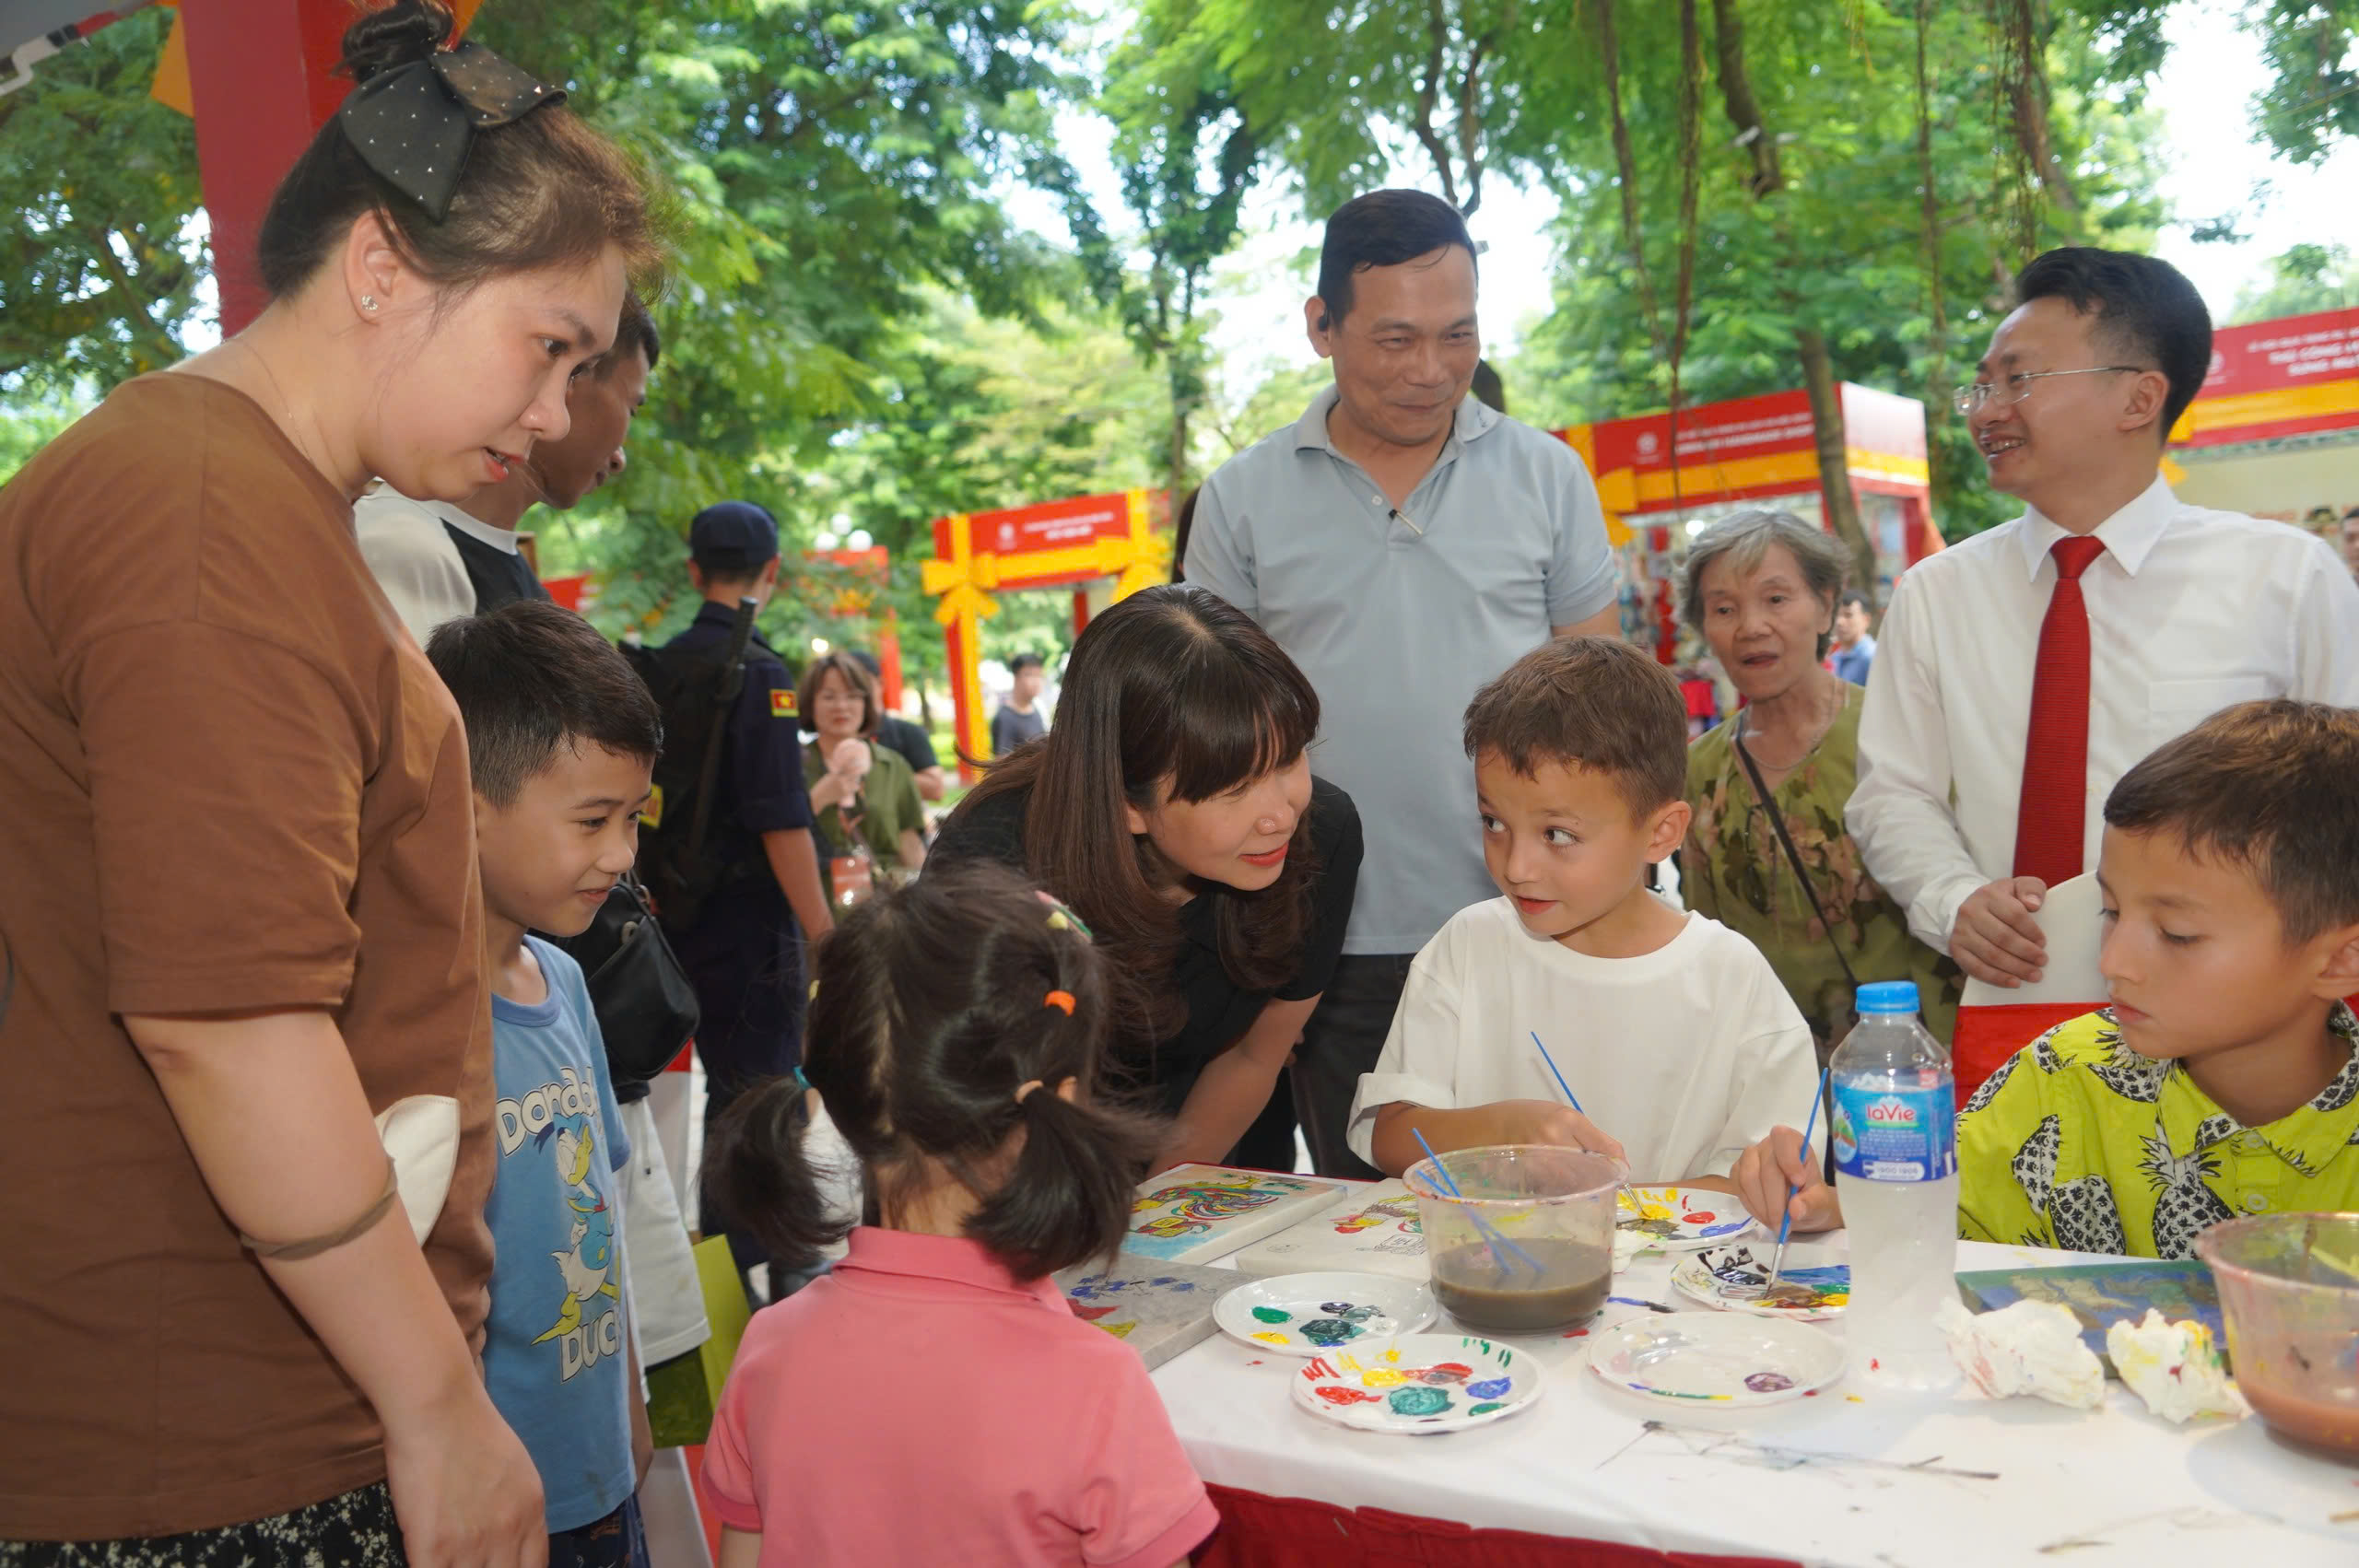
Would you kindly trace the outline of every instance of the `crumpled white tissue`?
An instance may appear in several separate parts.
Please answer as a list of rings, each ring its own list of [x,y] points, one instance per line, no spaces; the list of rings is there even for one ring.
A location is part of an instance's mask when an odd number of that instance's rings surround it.
[[[1976,1387],[1993,1398],[2029,1394],[2063,1406],[2094,1409],[2103,1402],[2105,1379],[2102,1363],[2081,1338],[2082,1327],[2071,1309],[2059,1304],[2021,1300],[2001,1310],[1976,1315],[1953,1298],[1934,1314],[1959,1367]]]
[[[2166,1321],[2158,1310],[2150,1306],[2140,1323],[2119,1318],[2107,1327],[2107,1352],[2123,1382],[2143,1400],[2151,1413],[2177,1424],[2200,1416],[2239,1416],[2244,1409],[2227,1376],[2217,1347],[2207,1327],[2192,1320]]]

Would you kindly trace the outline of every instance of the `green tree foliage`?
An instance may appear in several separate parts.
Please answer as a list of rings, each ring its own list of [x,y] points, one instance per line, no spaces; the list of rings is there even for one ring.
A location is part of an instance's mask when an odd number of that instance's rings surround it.
[[[189,232],[200,201],[193,123],[147,95],[171,13],[152,9],[108,27],[82,44],[41,62],[33,81],[0,99],[0,200],[16,216],[0,240],[0,389],[13,401],[62,390],[102,392],[123,380],[178,360],[207,268],[205,246]]]
[[[1114,146],[1128,216],[1137,223],[1144,266],[1131,264],[1094,221],[1076,222],[1082,264],[1099,299],[1112,302],[1139,353],[1166,369],[1170,409],[1164,484],[1176,496],[1191,485],[1191,419],[1207,405],[1208,357],[1199,310],[1213,266],[1237,241],[1242,201],[1262,172],[1262,148],[1247,123],[1226,75],[1186,41],[1163,37],[1152,16],[1142,18],[1142,30],[1111,59],[1098,107],[1118,128]]]
[[[1052,143],[1051,107],[1074,88],[1057,63],[1066,20],[1061,6],[982,0],[702,0],[660,7],[617,0],[492,0],[476,24],[485,41],[567,83],[575,106],[637,150],[673,193],[680,264],[675,287],[655,309],[665,348],[631,440],[629,471],[570,519],[533,519],[549,537],[552,569],[594,568],[608,579],[593,619],[661,637],[693,611],[682,573],[682,533],[697,509],[724,497],[757,499],[780,515],[792,569],[764,628],[786,637],[841,587],[829,568],[799,559],[833,514],[811,510],[807,477],[840,460],[837,445],[896,409],[938,288],[971,301],[979,317],[1039,321],[1076,287],[1071,261],[1007,216],[1002,196],[1026,179],[1062,191],[1074,181]],[[896,576],[915,579],[914,559],[896,551]]]
[[[2287,316],[2359,307],[2359,261],[2348,247],[2339,244],[2307,243],[2294,246],[2272,262],[2271,281],[2242,293],[2222,324],[2243,324]]]
[[[2090,24],[2062,18],[2042,49],[2043,158],[2021,158],[2001,51],[1976,12],[1935,8],[1927,27],[1925,95],[1917,92],[1914,7],[1776,7],[1743,5],[1743,40],[1759,135],[1747,136],[1731,104],[1709,126],[1696,227],[1692,335],[1681,374],[1683,399],[1695,403],[1785,390],[1805,380],[1800,345],[1813,333],[1823,341],[1831,376],[1916,395],[1927,404],[1936,515],[1954,538],[2010,515],[2012,504],[1989,493],[1979,460],[1947,404],[2004,306],[2004,285],[2027,248],[2012,228],[2023,163],[2048,167],[2029,249],[2075,241],[2146,249],[2158,224],[2151,122],[2113,88],[2122,47],[2103,45]],[[1564,166],[1565,252],[1554,311],[1510,369],[1518,398],[1550,423],[1622,415],[1667,405],[1671,382],[1626,241],[1618,173],[1601,152],[1571,149]],[[1659,276],[1672,274],[1678,247],[1674,44],[1643,37],[1624,48],[1645,253]],[[1725,99],[1727,59],[1713,48],[1711,97]]]
[[[2248,24],[2257,25],[2274,79],[2253,104],[2258,130],[2280,154],[2298,163],[2319,161],[2338,140],[2359,135],[2359,0],[2265,0],[2248,14]]]

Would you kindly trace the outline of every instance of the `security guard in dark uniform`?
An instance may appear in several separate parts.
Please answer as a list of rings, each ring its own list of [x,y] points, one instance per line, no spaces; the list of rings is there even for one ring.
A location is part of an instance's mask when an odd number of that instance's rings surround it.
[[[730,869],[687,928],[668,932],[698,996],[702,1020],[695,1042],[707,1076],[706,1131],[740,1093],[760,1079],[792,1071],[799,1064],[804,990],[802,943],[831,930],[832,919],[812,843],[812,815],[804,778],[794,683],[780,656],[757,634],[748,648],[742,687],[726,722],[711,820],[713,858]],[[740,500],[709,506],[693,519],[689,532],[691,581],[706,601],[692,625],[665,649],[726,651],[739,600],[749,596],[766,603],[775,589],[780,568],[778,524],[764,508]],[[728,1235],[741,1272],[765,1258],[758,1243],[708,1203],[702,1228]]]

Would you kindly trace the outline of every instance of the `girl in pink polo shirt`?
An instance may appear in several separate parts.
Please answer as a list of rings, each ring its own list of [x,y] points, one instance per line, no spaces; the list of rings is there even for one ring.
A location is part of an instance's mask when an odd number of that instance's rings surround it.
[[[825,1277],[756,1316],[745,1333],[706,1449],[704,1477],[724,1525],[721,1568],[940,1563],[1176,1568],[1217,1522],[1136,1354],[1072,1314],[1049,1273],[1116,1250],[1159,1129],[1094,1098],[1108,1009],[1104,967],[1079,921],[1007,871],[979,865],[940,872],[855,908],[817,954],[803,1072],[745,1097],[722,1130],[713,1160],[716,1195],[790,1269],[846,1235],[803,1147],[811,1091],[859,1159],[875,1223],[849,1229],[849,1253]]]

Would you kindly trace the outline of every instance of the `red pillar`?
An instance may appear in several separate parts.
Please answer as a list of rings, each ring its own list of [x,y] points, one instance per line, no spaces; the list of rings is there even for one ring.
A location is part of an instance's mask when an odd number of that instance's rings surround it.
[[[254,270],[254,242],[273,191],[316,131],[334,111],[351,84],[331,73],[340,58],[342,34],[356,14],[346,0],[183,0],[182,13],[205,205],[210,218],[224,335],[241,330],[267,302]]]

